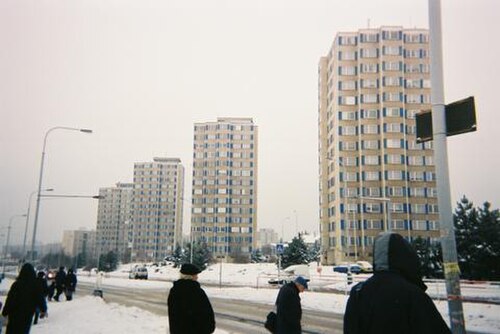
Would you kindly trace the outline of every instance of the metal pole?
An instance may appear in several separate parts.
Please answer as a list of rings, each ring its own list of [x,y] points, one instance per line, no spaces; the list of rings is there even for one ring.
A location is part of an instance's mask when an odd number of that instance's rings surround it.
[[[445,117],[444,90],[442,51],[441,10],[441,0],[429,0],[430,49],[431,61],[431,90],[432,112],[433,135],[436,166],[438,200],[440,219],[440,229],[444,268],[450,320],[452,332],[456,334],[466,333],[461,296],[455,237],[453,225],[448,168],[446,128]]]
[[[44,140],[42,153],[38,183],[37,198],[36,208],[34,222],[32,240],[31,251],[32,261],[36,260],[35,259],[35,245],[37,228],[39,213],[40,203],[41,195],[40,197],[42,187],[43,173],[45,154],[47,138],[51,131],[59,129],[65,130],[78,131],[86,133],[92,133],[92,130],[86,129],[82,129],[67,127],[53,127],[48,130],[45,135]]]
[[[7,236],[6,243],[4,251],[3,270],[2,268],[3,277],[5,277],[5,269],[7,256],[9,244],[10,237],[10,233],[12,220],[13,217],[11,217],[8,227],[8,231]]]
[[[29,197],[27,213],[26,218],[25,228],[23,242],[23,248],[22,252],[23,260],[25,259],[26,253],[26,243],[28,227],[29,223],[30,213],[30,209],[31,205],[32,197],[37,191],[33,191],[30,195]]]

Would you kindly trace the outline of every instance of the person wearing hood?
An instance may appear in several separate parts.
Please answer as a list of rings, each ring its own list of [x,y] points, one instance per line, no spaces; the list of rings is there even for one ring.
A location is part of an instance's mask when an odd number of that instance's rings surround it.
[[[206,294],[197,281],[199,272],[201,272],[197,266],[188,263],[181,266],[180,273],[180,279],[174,282],[168,297],[168,306],[169,326],[171,334],[210,334],[214,332],[215,328],[215,318],[212,306]]]
[[[47,307],[43,293],[36,282],[36,274],[33,266],[29,263],[25,263],[22,267],[18,276],[12,285],[8,293],[6,301],[2,311],[3,317],[8,317],[8,321],[6,333],[11,334],[29,333],[36,308],[40,308],[40,317],[44,318],[47,311]]]
[[[71,301],[73,297],[73,295],[76,289],[77,282],[77,278],[75,274],[73,269],[70,268],[65,278],[65,293],[66,299],[67,301]]]
[[[354,286],[351,290],[344,316],[344,334],[397,333],[421,334],[436,333],[451,333],[430,297],[425,293],[426,287],[422,280],[419,257],[416,252],[407,240],[397,233],[385,232],[376,237],[373,250],[373,266],[374,274],[369,279]]]

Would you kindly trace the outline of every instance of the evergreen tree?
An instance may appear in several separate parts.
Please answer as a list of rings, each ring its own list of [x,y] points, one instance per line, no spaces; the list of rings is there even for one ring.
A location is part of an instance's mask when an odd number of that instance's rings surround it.
[[[98,269],[100,271],[108,272],[116,270],[116,269],[118,265],[118,258],[117,254],[112,251],[109,251],[109,252],[105,254],[100,256],[99,260]]]
[[[476,246],[479,242],[478,227],[478,217],[477,212],[472,203],[464,196],[457,204],[454,216],[455,235],[456,241],[458,261],[461,272],[461,276],[465,278],[472,279],[477,278],[475,262],[477,258],[477,250]]]
[[[429,240],[418,237],[412,241],[412,245],[415,249],[420,260],[421,268],[421,272],[424,277],[431,278],[443,278],[443,264],[441,247],[439,243],[433,244],[429,242]]]
[[[203,271],[207,268],[209,264],[213,262],[212,254],[208,247],[207,243],[196,242],[193,244],[192,259],[192,263],[198,267]],[[188,244],[182,258],[182,263],[191,263],[191,244]]]
[[[285,248],[282,255],[281,264],[282,268],[286,268],[291,265],[302,264],[309,264],[309,253],[307,247],[302,238],[300,234],[298,236],[293,238],[292,242]]]
[[[177,244],[177,245],[173,254],[172,255],[172,260],[174,264],[174,268],[181,267],[179,266],[183,263],[184,257],[184,249],[181,248],[180,245]]]
[[[477,271],[480,279],[493,280],[500,280],[500,217],[498,209],[492,211],[490,210],[491,204],[488,202],[484,202],[483,208],[479,208],[478,216],[479,224],[479,242],[477,246]]]

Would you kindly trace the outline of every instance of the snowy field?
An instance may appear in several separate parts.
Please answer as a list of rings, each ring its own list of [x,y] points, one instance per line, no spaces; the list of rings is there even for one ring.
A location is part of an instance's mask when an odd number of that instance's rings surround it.
[[[49,318],[32,328],[32,333],[130,333],[134,332],[157,333],[166,333],[168,328],[168,319],[134,307],[127,307],[105,302],[99,298],[77,295],[73,302],[49,303]],[[240,265],[223,263],[222,268],[222,283],[231,287],[218,288],[221,267],[217,264],[200,274],[200,282],[210,298],[223,298],[253,301],[273,305],[279,290],[267,284],[267,280],[277,273],[275,264],[254,264]],[[303,309],[329,311],[340,314],[344,312],[347,295],[329,292],[315,292],[320,287],[332,287],[338,290],[348,290],[350,286],[345,283],[345,275],[332,273],[332,269],[324,266],[321,277],[317,272],[316,267],[311,265],[311,290],[301,294]],[[105,294],[106,287],[117,286],[137,289],[170,288],[173,280],[178,278],[178,270],[170,266],[158,267],[148,266],[150,280],[128,280],[129,264],[105,276],[102,285]],[[500,333],[500,305],[463,303],[467,330],[483,333]],[[500,286],[488,290],[472,287],[463,288],[463,294],[471,297],[488,295],[493,298],[500,298]],[[80,272],[78,278],[80,282],[96,283],[96,275],[85,272]],[[435,301],[436,305],[445,320],[449,323],[447,303],[443,301]],[[439,284],[429,283],[430,295],[444,293],[444,288]],[[10,280],[4,280],[0,287],[6,293]],[[368,276],[356,276],[361,281]],[[216,330],[217,334],[224,334],[226,331]]]

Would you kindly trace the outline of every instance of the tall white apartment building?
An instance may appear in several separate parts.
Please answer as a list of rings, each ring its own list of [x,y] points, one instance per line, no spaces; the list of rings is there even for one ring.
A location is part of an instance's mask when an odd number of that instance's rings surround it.
[[[257,247],[260,248],[267,245],[278,243],[279,239],[278,234],[274,229],[270,228],[263,228],[258,230],[258,242]]]
[[[157,158],[150,162],[139,162],[134,164],[132,208],[132,258],[138,260],[160,260],[173,253],[177,245],[182,246],[183,201],[184,191],[184,169],[179,158]]]
[[[131,208],[133,187],[133,183],[116,183],[115,187],[99,188],[99,197],[96,231],[96,240],[97,254],[104,254],[112,250],[120,258],[127,253],[128,243],[128,231],[132,218],[132,212]]]
[[[248,256],[256,248],[257,208],[257,171],[258,129],[251,118],[218,118],[216,122],[194,123],[194,142],[192,198],[192,226],[191,231],[194,242],[206,243],[214,256],[226,257],[229,261],[237,257]]]
[[[96,230],[86,230],[82,229],[80,230],[67,230],[63,231],[63,238],[61,246],[65,254],[71,257],[76,257],[78,256],[83,259],[89,260],[95,256],[96,236]]]
[[[332,264],[350,260],[371,258],[374,237],[383,230],[394,230],[410,240],[418,236],[432,240],[439,236],[436,178],[432,142],[417,145],[415,114],[423,109],[430,109],[430,78],[429,37],[428,31],[423,29],[405,29],[401,27],[383,27],[376,29],[364,29],[354,32],[344,32],[338,33],[328,54],[320,59],[318,72],[319,76],[319,178],[322,263]]]

